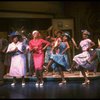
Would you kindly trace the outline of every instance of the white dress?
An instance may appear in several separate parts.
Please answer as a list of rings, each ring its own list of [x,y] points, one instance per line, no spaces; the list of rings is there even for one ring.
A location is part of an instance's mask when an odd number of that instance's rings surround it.
[[[75,56],[74,55],[73,61],[74,61],[79,65],[85,68],[90,68],[94,65],[93,64],[89,65],[91,64],[87,63],[87,60],[90,59],[90,55],[89,51],[86,51],[88,47],[89,47],[91,42],[93,42],[89,39],[85,39],[81,41],[80,44],[81,47],[83,52]],[[75,66],[78,68],[80,66]]]
[[[13,55],[12,55],[11,59],[11,63],[9,75],[15,77],[13,76],[17,77],[21,77],[26,75],[26,58],[24,54],[19,52],[17,52]],[[23,45],[22,42],[17,42],[16,44],[13,42],[9,44],[7,51],[7,53],[11,51],[12,51],[17,47],[19,51],[23,52],[23,48],[22,50]]]

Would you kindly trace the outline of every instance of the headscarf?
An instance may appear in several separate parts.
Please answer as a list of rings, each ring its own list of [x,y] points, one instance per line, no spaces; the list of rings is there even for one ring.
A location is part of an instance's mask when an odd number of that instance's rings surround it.
[[[36,33],[38,33],[38,36],[40,36],[40,35],[39,31],[35,30],[32,32],[32,36],[33,35]]]
[[[90,32],[86,30],[81,30],[82,33],[86,35],[90,35]]]

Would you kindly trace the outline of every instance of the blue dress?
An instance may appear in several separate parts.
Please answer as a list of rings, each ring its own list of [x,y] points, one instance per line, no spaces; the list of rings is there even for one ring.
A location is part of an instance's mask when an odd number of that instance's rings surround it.
[[[64,42],[61,42],[58,48],[59,50],[59,52],[55,54],[53,53],[51,54],[50,59],[52,59],[54,62],[51,67],[54,69],[57,69],[58,64],[61,65],[66,71],[69,67],[69,63],[68,59],[67,52],[64,54],[62,54],[63,50],[66,48],[67,48]]]

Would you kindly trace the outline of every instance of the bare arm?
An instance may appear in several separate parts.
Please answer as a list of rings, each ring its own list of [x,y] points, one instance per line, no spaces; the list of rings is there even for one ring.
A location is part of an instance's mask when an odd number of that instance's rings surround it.
[[[76,43],[73,37],[72,39],[71,39],[76,49],[80,49],[79,48]]]
[[[69,42],[65,42],[65,43],[67,47],[67,48],[64,49],[62,53],[63,55],[70,47],[68,43]]]
[[[95,46],[95,44],[92,40],[90,43],[91,44],[87,49],[87,51],[91,49],[91,48]]]

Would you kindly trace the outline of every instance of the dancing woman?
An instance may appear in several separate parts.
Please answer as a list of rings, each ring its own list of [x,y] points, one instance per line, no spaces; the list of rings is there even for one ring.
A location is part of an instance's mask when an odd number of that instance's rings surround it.
[[[90,82],[86,75],[85,70],[88,69],[92,69],[94,67],[92,63],[92,65],[86,62],[90,59],[91,55],[90,57],[91,48],[95,46],[95,43],[90,39],[89,38],[90,33],[86,30],[83,30],[82,33],[83,40],[81,40],[80,44],[81,50],[82,48],[82,53],[78,54],[79,55],[74,56],[73,61],[71,68],[73,70],[75,68],[80,69],[81,72],[85,79],[85,83],[84,81],[83,86],[85,84],[89,84]]]
[[[64,36],[63,40],[64,38],[64,41],[61,41],[57,40],[55,41],[53,46],[52,47],[52,52],[50,58],[50,62],[49,60],[47,67],[46,65],[47,71],[49,67],[52,66],[54,68],[58,68],[56,69],[60,72],[59,73],[61,76],[62,81],[58,84],[61,85],[66,83],[66,81],[64,77],[63,69],[66,69],[67,65],[68,67],[68,62],[66,60],[64,55],[65,55],[67,50],[69,49],[69,45],[67,41],[65,41],[66,40],[66,36]]]
[[[37,79],[36,86],[40,86],[38,85],[43,86],[43,75],[42,70],[43,72],[44,57],[44,51],[47,47],[48,46],[51,44],[49,42],[45,40],[40,38],[40,34],[39,31],[36,30],[32,32],[33,39],[29,41],[29,48],[32,53],[33,60],[36,74]]]

